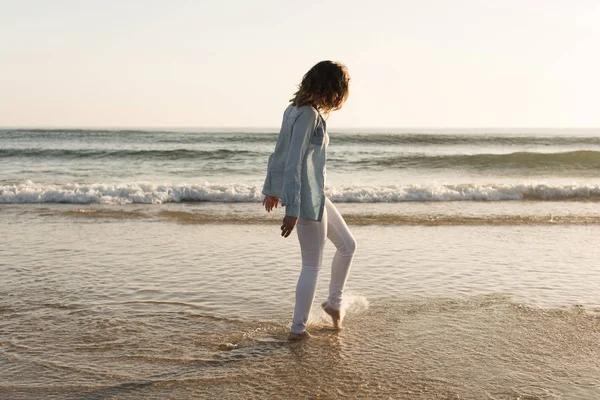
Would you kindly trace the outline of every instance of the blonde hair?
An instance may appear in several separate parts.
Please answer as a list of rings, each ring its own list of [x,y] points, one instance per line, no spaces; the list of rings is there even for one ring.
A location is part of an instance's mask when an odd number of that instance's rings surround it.
[[[349,84],[350,78],[346,66],[339,62],[327,61],[321,61],[312,67],[304,76],[301,82],[298,86],[298,90],[290,100],[291,104],[298,107],[305,106],[315,106],[321,111],[326,114],[341,108],[349,95]]]

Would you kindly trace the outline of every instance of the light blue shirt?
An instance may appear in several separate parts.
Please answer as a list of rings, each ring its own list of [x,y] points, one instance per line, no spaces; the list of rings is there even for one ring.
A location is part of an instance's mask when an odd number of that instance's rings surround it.
[[[326,151],[328,143],[328,138],[325,121],[316,108],[308,106],[298,107],[290,105],[285,111],[280,131],[274,152],[269,156],[267,174],[263,188],[263,194],[279,198],[285,207],[287,216],[298,217],[321,222],[325,201],[324,191],[326,168]]]

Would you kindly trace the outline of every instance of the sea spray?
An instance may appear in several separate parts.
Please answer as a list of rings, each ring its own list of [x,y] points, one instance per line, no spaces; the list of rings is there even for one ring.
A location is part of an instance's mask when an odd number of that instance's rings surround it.
[[[340,310],[341,318],[342,323],[344,319],[348,314],[357,314],[366,311],[369,307],[369,302],[366,297],[352,292],[347,292],[343,297]],[[319,328],[330,327],[332,324],[331,317],[320,307],[315,303],[309,316],[308,325],[312,328]]]

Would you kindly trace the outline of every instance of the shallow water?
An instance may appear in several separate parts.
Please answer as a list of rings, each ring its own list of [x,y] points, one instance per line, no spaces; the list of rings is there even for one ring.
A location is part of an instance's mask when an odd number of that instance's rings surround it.
[[[311,317],[311,340],[289,344],[287,339],[299,266],[299,250],[295,236],[284,240],[278,236],[278,221],[256,224],[187,223],[176,218],[159,218],[161,212],[197,213],[202,205],[181,205],[149,210],[149,206],[112,207],[94,206],[107,214],[90,217],[72,205],[1,206],[0,289],[0,399],[67,398],[344,398],[501,399],[600,398],[600,372],[598,342],[600,335],[600,250],[596,245],[600,226],[539,224],[351,225],[359,245],[349,283],[343,332],[328,331],[326,317],[316,308]],[[529,205],[510,203],[493,208],[502,215],[547,215],[549,210],[539,203]],[[333,246],[327,246],[317,300],[325,297]],[[595,203],[552,203],[552,210],[591,212]],[[451,215],[466,205],[434,205],[438,214]],[[490,216],[485,204],[474,204],[463,214]],[[421,204],[393,211],[398,215],[423,214]],[[353,214],[351,205],[341,206],[343,213]]]
[[[268,155],[274,149],[276,134],[256,132],[186,132],[54,130],[0,130],[0,399],[123,399],[127,398],[228,399],[315,398],[326,399],[600,399],[600,371],[598,343],[600,336],[600,248],[596,245],[600,234],[599,199],[600,132],[596,131],[428,132],[330,132],[326,192],[347,220],[359,243],[344,302],[344,331],[332,332],[322,311],[314,308],[308,329],[314,337],[302,343],[287,343],[301,254],[295,236],[284,240],[278,235],[282,209],[266,216],[259,204]],[[333,247],[327,246],[316,305],[325,298]]]

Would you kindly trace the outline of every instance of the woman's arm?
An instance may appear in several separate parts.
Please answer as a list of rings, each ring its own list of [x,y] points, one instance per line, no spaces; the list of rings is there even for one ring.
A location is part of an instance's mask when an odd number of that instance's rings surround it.
[[[300,209],[300,200],[301,178],[302,165],[311,135],[316,126],[318,113],[311,107],[305,107],[300,113],[292,125],[291,140],[286,161],[283,178],[282,202],[285,206],[287,216],[299,218]]]

